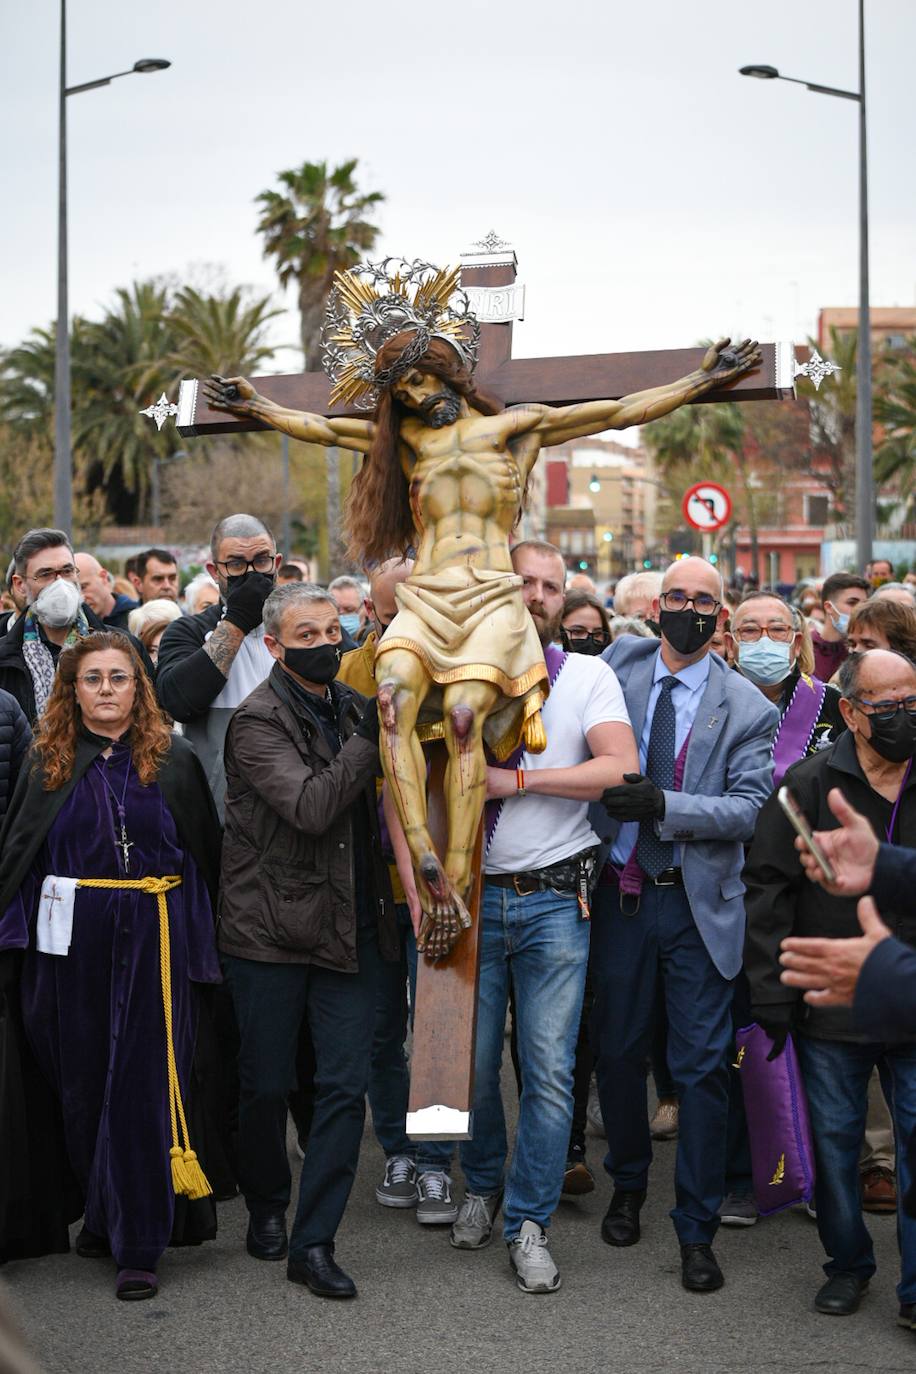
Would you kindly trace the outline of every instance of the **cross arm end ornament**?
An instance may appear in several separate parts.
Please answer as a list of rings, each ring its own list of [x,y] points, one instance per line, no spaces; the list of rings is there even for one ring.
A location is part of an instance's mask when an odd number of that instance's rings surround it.
[[[154,420],[158,431],[162,430],[163,426],[169,418],[177,416],[179,411],[178,405],[169,401],[164,391],[158,400],[149,406],[140,410],[139,413]]]
[[[823,358],[815,347],[806,363],[801,364],[795,361],[795,377],[803,376],[810,380],[817,391],[824,379],[842,370],[841,366]]]

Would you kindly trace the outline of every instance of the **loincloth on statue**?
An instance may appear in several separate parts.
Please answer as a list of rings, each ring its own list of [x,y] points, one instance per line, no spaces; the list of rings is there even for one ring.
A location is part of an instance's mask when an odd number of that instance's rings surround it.
[[[539,713],[549,693],[549,679],[539,638],[533,621],[521,597],[522,578],[515,573],[476,569],[465,565],[434,574],[413,575],[395,589],[399,610],[378,646],[375,667],[376,681],[383,682],[384,656],[396,649],[406,650],[419,658],[434,684],[423,704],[417,723],[417,737],[422,741],[444,738],[442,688],[461,681],[484,681],[496,684],[501,693],[483,728],[484,740],[500,762],[509,757],[522,741],[530,752],[540,752],[547,746]]]

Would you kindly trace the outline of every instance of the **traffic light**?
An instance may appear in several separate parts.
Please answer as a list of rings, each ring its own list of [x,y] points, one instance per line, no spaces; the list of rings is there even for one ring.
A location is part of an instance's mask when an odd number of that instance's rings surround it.
[[[709,562],[716,566],[719,560],[717,553],[712,552],[709,557]]]
[[[652,568],[652,560],[647,558],[643,560],[643,565],[644,569],[649,570]]]
[[[589,567],[589,562],[585,559],[580,559],[578,564],[579,570],[588,572]]]

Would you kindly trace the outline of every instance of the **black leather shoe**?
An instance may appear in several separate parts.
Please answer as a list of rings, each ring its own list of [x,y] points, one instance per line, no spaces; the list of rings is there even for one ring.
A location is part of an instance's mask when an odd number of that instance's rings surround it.
[[[850,1315],[855,1313],[868,1286],[868,1279],[862,1280],[855,1274],[846,1272],[832,1275],[818,1292],[814,1300],[814,1307],[820,1313],[830,1315]]]
[[[75,1241],[75,1251],[80,1257],[93,1259],[98,1258],[106,1258],[111,1256],[111,1250],[107,1239],[96,1235],[83,1226]]]
[[[616,1189],[601,1226],[601,1237],[607,1244],[617,1247],[632,1246],[640,1240],[640,1229],[639,1214],[646,1197],[646,1191],[622,1192]]]
[[[681,1246],[682,1268],[682,1284],[686,1290],[696,1292],[711,1292],[720,1289],[724,1283],[724,1277],[710,1246],[706,1244],[687,1244]]]
[[[305,1285],[316,1295],[329,1298],[344,1299],[356,1297],[357,1291],[354,1282],[334,1261],[334,1245],[316,1245],[306,1249],[294,1260],[288,1261],[287,1278],[292,1282]]]
[[[250,1215],[246,1243],[247,1252],[254,1258],[269,1261],[278,1261],[284,1259],[289,1251],[284,1212],[276,1212],[258,1216]]]

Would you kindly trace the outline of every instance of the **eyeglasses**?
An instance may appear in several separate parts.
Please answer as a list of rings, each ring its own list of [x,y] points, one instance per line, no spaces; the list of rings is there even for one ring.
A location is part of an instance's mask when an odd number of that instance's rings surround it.
[[[257,554],[251,561],[240,557],[233,557],[221,562],[217,561],[215,565],[224,572],[225,576],[241,576],[251,570],[257,573],[267,574],[274,570],[275,554],[265,552]]]
[[[794,628],[783,623],[775,623],[768,626],[759,626],[751,624],[732,631],[734,638],[740,643],[757,643],[764,634],[772,641],[778,643],[790,643],[794,638],[797,632]]]
[[[105,682],[108,682],[113,691],[120,692],[126,691],[130,684],[136,680],[135,675],[119,670],[112,671],[109,675],[95,670],[91,670],[79,676],[75,679],[84,684],[88,690],[96,692],[100,690]]]
[[[589,632],[579,627],[569,627],[562,631],[571,644],[579,644],[590,643],[595,646],[605,647],[610,641],[610,635],[605,630],[600,629]]]
[[[683,611],[691,604],[695,612],[700,615],[711,615],[719,610],[721,603],[708,593],[700,593],[693,597],[687,596],[681,589],[676,589],[661,594],[660,601],[663,609],[671,611]]]
[[[71,563],[55,568],[42,568],[29,575],[29,580],[39,584],[47,583],[58,577],[72,580],[77,575],[77,567]]]
[[[874,702],[854,696],[849,699],[856,702],[864,714],[882,721],[891,721],[902,708],[909,715],[916,715],[916,694],[896,701],[887,700]]]

